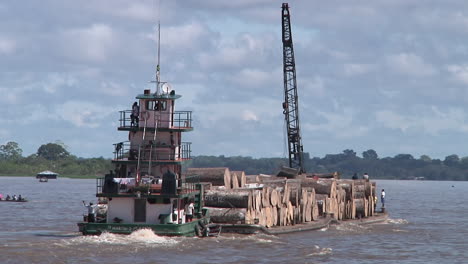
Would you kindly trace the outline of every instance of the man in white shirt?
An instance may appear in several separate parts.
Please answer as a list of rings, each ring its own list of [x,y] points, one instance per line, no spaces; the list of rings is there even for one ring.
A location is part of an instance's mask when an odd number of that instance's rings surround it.
[[[187,208],[186,219],[187,222],[192,222],[193,218],[194,209],[194,205],[191,201]]]
[[[88,222],[95,222],[95,217],[96,209],[97,205],[93,205],[93,203],[89,203],[89,205],[86,205],[84,201],[83,200],[83,204],[88,210]]]
[[[384,189],[382,189],[381,194],[381,199],[382,207],[385,207],[385,193]]]

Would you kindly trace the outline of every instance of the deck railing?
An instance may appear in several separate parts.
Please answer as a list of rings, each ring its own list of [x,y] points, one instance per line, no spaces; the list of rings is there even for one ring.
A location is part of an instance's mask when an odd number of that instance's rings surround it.
[[[148,144],[139,146],[137,145],[132,145],[129,141],[125,141],[114,144],[114,160],[138,160],[139,149],[142,156],[140,160],[151,160],[157,161],[159,160],[163,161],[182,160],[191,158],[191,142],[182,142],[178,147],[169,145],[153,144],[154,145]]]
[[[172,119],[169,114],[165,115],[160,115],[158,118],[158,125],[157,127],[161,128],[184,129],[188,129],[192,128],[192,111],[176,111],[172,113]],[[141,126],[144,124],[142,115],[145,114],[140,113],[139,119],[139,123],[135,123],[132,127],[131,118],[132,110],[122,110],[124,111],[119,111],[120,115],[119,121],[120,123],[120,128],[129,128]]]
[[[102,178],[96,178],[96,194],[117,194],[124,195],[135,194],[138,192],[142,195],[159,195],[161,192],[162,180],[157,181],[156,179],[149,181],[151,182],[144,181],[140,182],[138,186],[118,183],[116,181],[115,185],[116,185],[114,189],[105,188],[105,178],[101,177]],[[179,185],[177,188],[177,194],[184,194],[199,191],[199,186],[200,180],[198,176],[191,176],[182,180],[178,179]]]

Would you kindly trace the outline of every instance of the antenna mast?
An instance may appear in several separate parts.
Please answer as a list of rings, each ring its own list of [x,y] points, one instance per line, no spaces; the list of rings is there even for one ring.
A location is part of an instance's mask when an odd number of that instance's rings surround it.
[[[161,38],[160,21],[160,1],[158,1],[158,39],[157,54],[157,58],[156,77],[156,95],[159,95],[160,93],[160,83],[161,85],[160,78],[160,42]]]

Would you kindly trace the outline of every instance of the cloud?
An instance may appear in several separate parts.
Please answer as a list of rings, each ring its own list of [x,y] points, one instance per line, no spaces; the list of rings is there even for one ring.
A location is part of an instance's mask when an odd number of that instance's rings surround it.
[[[17,45],[15,41],[9,38],[3,37],[0,36],[0,54],[7,55],[13,54],[15,52]]]
[[[466,64],[462,65],[451,65],[447,66],[447,69],[449,73],[451,73],[454,79],[466,85],[468,85],[468,65]]]
[[[258,121],[259,119],[256,114],[249,110],[243,110],[242,115],[242,119],[246,121]]]
[[[267,84],[271,83],[272,80],[278,79],[276,74],[271,72],[267,72],[259,69],[241,69],[240,71],[231,76],[227,77],[230,81],[242,87],[247,88],[255,89],[256,88],[263,87]]]
[[[100,126],[102,121],[108,119],[110,114],[117,112],[120,109],[116,109],[116,107],[108,107],[100,105],[95,103],[83,101],[68,101],[60,105],[56,105],[54,111],[55,115],[63,120],[68,122],[79,128],[95,128]]]
[[[90,27],[67,29],[62,32],[62,48],[65,56],[77,60],[87,60],[91,62],[102,62],[108,59],[115,49],[118,42],[116,38],[115,33],[111,27],[105,24],[92,24]]]
[[[46,92],[50,94],[54,94],[55,93],[60,89],[68,87],[72,87],[76,85],[78,83],[75,77],[74,77],[69,74],[65,73],[49,73],[44,81],[40,82],[39,81],[39,86]]]
[[[376,112],[376,121],[385,127],[399,130],[403,132],[416,131],[422,134],[428,134],[432,136],[437,136],[443,131],[451,131],[464,133],[468,132],[468,125],[467,116],[464,110],[460,108],[449,108],[444,111],[440,110],[439,107],[433,106],[417,114],[409,114],[403,115],[390,110],[384,110]]]
[[[99,87],[99,91],[104,94],[108,95],[117,96],[124,96],[128,95],[129,91],[129,89],[125,86],[122,85],[118,83],[112,82],[101,82],[100,86]]]
[[[437,71],[432,65],[427,63],[420,57],[414,54],[410,53],[402,53],[398,54],[392,55],[386,57],[387,64],[390,69],[401,74],[419,77],[423,77],[433,75],[437,73]]]
[[[356,114],[354,109],[347,107],[337,111],[333,112],[316,111],[315,115],[319,116],[321,121],[311,121],[305,122],[303,127],[306,132],[325,132],[338,138],[349,138],[362,136],[366,134],[369,130],[368,126],[359,125],[356,119]]]
[[[349,63],[345,64],[344,65],[344,72],[345,76],[355,76],[365,74],[373,70],[376,66],[377,65],[369,64]]]

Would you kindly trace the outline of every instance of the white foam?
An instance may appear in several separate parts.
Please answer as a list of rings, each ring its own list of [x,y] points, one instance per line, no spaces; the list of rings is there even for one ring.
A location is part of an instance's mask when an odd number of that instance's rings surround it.
[[[312,250],[313,251],[312,253],[307,255],[308,256],[320,256],[332,254],[332,248],[321,248],[317,245],[316,244]]]
[[[366,226],[353,223],[342,223],[338,225],[336,225],[336,230],[340,231],[349,232],[360,232],[366,230],[368,230],[368,226],[367,228]]]
[[[389,219],[391,218],[387,219],[387,223],[394,224],[408,224],[408,221],[404,219]]]
[[[65,244],[98,244],[121,245],[128,245],[132,244],[152,246],[170,246],[174,245],[179,242],[173,238],[165,237],[156,235],[151,229],[141,229],[133,232],[129,235],[112,234],[112,233],[105,232],[98,236],[82,236],[67,240],[62,242]]]

